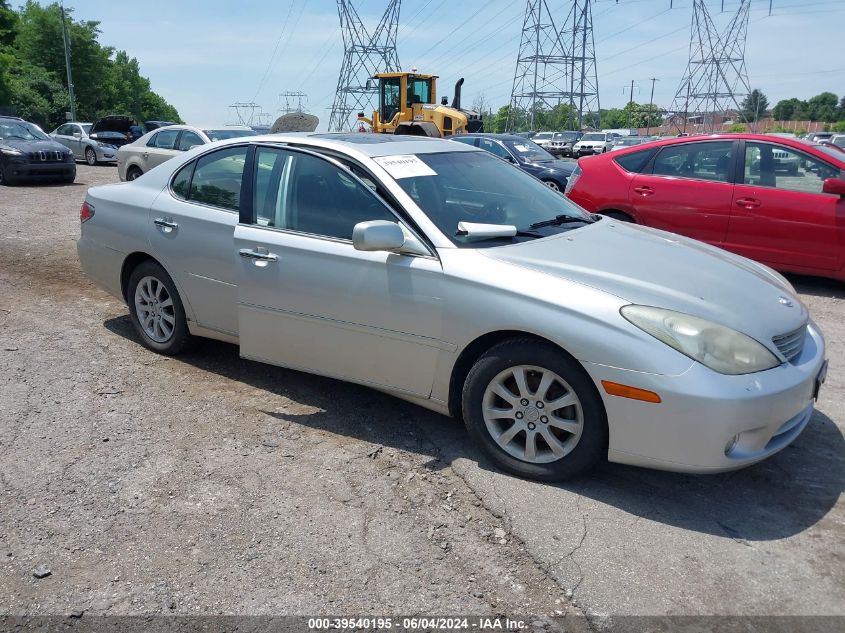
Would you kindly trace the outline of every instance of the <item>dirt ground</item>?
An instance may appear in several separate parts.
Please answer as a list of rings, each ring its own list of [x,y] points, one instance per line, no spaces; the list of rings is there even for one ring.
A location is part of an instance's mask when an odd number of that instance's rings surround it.
[[[701,478],[607,465],[589,479],[554,487],[520,480],[493,471],[470,446],[461,424],[365,388],[238,359],[237,346],[208,341],[176,360],[155,355],[139,345],[123,304],[92,286],[80,271],[75,250],[79,208],[87,187],[117,180],[115,168],[80,166],[76,185],[0,188],[0,212],[5,221],[0,241],[0,614],[425,614],[730,613],[845,614],[845,514],[841,498],[845,476],[842,430],[845,420],[845,285],[814,279],[794,280],[827,337],[831,367],[813,423],[791,448],[762,465],[730,475]]]

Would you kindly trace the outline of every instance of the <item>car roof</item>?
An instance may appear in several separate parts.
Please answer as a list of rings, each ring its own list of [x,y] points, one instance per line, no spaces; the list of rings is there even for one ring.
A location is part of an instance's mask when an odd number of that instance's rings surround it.
[[[8,115],[0,115],[0,119],[5,119],[17,121],[22,121],[25,120],[19,117]]]
[[[615,153],[614,159],[627,153],[632,153],[643,150],[643,146],[662,147],[677,144],[685,144],[706,141],[732,141],[737,139],[779,144],[803,151],[811,151],[815,144],[801,139],[779,137],[761,133],[719,133],[715,134],[690,136],[655,140],[634,146],[627,147]],[[600,156],[609,156],[609,154],[603,154]]]

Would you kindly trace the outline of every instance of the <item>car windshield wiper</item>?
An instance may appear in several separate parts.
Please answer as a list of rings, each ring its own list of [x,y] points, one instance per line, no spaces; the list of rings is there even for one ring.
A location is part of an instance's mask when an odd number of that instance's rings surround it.
[[[528,226],[529,229],[534,229],[549,226],[558,226],[573,223],[591,223],[595,221],[584,218],[580,218],[566,215],[557,215],[555,218],[534,223]]]

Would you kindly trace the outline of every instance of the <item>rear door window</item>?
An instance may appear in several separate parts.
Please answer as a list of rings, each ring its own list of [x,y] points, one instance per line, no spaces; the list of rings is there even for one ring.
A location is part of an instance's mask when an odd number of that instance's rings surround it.
[[[650,149],[631,153],[616,157],[613,160],[624,169],[629,172],[634,173],[642,173],[646,166],[654,155],[656,151],[655,149]]]
[[[244,146],[238,146],[216,151],[205,155],[197,160],[188,195],[189,201],[216,207],[235,212],[239,212],[241,187],[248,148]]]

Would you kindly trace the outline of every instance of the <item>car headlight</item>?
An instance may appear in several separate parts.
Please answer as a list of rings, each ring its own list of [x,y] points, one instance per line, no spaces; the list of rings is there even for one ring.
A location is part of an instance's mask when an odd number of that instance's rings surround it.
[[[780,360],[762,344],[748,336],[724,326],[690,315],[660,308],[637,305],[626,305],[620,311],[623,317],[635,326],[685,355],[722,374],[733,375],[747,374],[771,369],[781,364]]]
[[[24,152],[18,149],[8,146],[0,145],[0,153],[12,156],[23,156]]]

